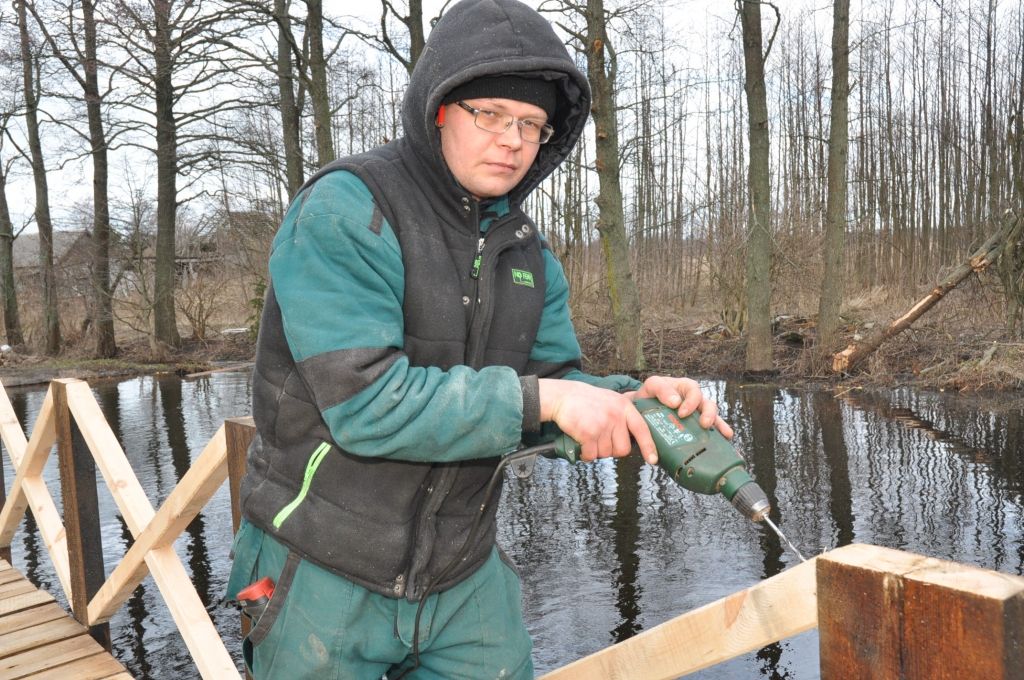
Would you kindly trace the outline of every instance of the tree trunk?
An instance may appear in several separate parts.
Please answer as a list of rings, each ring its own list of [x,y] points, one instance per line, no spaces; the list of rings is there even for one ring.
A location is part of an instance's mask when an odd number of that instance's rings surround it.
[[[409,0],[409,12],[407,25],[409,32],[410,44],[408,64],[408,71],[410,76],[425,46],[425,35],[423,29],[422,4],[422,0]]]
[[[748,320],[745,369],[754,373],[773,370],[771,323],[771,292],[772,241],[770,218],[769,137],[762,42],[760,2],[749,0],[740,0],[745,69],[745,89],[748,108],[750,145],[748,179],[749,184],[748,229],[746,264],[747,280],[746,284]]]
[[[17,347],[24,344],[24,339],[21,328],[14,277],[13,256],[13,227],[6,195],[6,187],[7,173],[0,167],[0,287],[2,291],[6,344]]]
[[[113,322],[109,249],[111,228],[109,215],[107,146],[102,115],[97,72],[97,43],[95,9],[93,0],[82,0],[85,55],[85,84],[84,91],[86,102],[93,167],[93,195],[94,205],[93,228],[93,256],[92,271],[95,317],[94,321],[95,343],[94,350],[97,358],[112,358],[117,352]]]
[[[326,66],[323,43],[323,27],[322,0],[307,0],[308,10],[307,27],[310,49],[309,61],[311,78],[310,91],[314,121],[314,128],[318,157],[318,163],[322,167],[336,158],[332,135],[331,117]]]
[[[844,294],[845,268],[845,242],[847,199],[846,175],[849,139],[848,134],[849,0],[834,0],[832,52],[833,73],[832,79],[831,114],[827,176],[827,201],[823,259],[824,268],[819,305],[818,337],[816,344],[816,355],[822,359],[833,350],[840,323],[840,310]]]
[[[587,53],[588,75],[593,93],[592,110],[595,124],[596,146],[596,166],[599,180],[598,209],[598,226],[606,267],[606,275],[616,337],[616,369],[640,371],[645,367],[642,343],[642,329],[640,323],[640,302],[631,270],[619,174],[619,153],[614,91],[615,81],[615,57],[613,52],[606,66],[605,51],[608,47],[603,0],[588,0],[586,13],[587,27]]]
[[[39,258],[43,281],[43,289],[45,354],[53,356],[60,352],[61,338],[53,254],[53,231],[49,209],[47,180],[39,133],[38,112],[38,101],[34,75],[35,59],[31,53],[25,0],[19,0],[17,7],[23,75],[25,111],[25,119],[31,158],[36,198],[35,215],[39,236]]]
[[[1006,243],[1021,238],[1024,227],[1024,219],[1019,215],[1009,215],[999,230],[994,234],[964,262],[905,314],[865,341],[851,345],[833,356],[832,369],[836,372],[848,372],[885,342],[908,328],[921,316],[941,300],[946,294],[957,286],[973,272],[980,272],[992,264],[1003,250]]]
[[[154,86],[156,121],[157,197],[157,233],[155,259],[154,300],[154,338],[170,347],[180,347],[181,339],[177,329],[174,298],[176,241],[177,175],[177,134],[174,113],[174,90],[172,66],[170,24],[172,0],[154,0],[155,25],[153,34],[155,63]]]
[[[303,182],[303,163],[300,136],[300,121],[294,91],[294,72],[291,54],[290,41],[286,34],[289,19],[287,0],[275,0],[274,10],[278,23],[277,72],[280,102],[280,111],[285,158],[286,178],[289,199],[293,198]]]

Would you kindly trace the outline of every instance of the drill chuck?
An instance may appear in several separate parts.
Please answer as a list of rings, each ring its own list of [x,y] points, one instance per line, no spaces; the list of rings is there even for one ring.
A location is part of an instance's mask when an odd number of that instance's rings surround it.
[[[755,483],[751,481],[739,489],[731,499],[733,506],[744,516],[755,522],[760,522],[767,516],[771,508],[770,503],[764,491]]]

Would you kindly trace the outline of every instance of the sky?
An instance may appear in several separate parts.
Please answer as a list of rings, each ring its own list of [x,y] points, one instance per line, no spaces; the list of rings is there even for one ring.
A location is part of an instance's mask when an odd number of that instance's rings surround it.
[[[46,161],[48,172],[51,211],[56,230],[82,228],[82,218],[77,216],[76,207],[90,204],[92,191],[91,162],[87,156],[69,160],[69,151],[61,151],[56,141],[59,135],[53,126],[44,131]],[[650,2],[650,7],[664,12],[666,24],[674,24],[673,34],[682,38],[684,52],[692,51],[694,55],[702,54],[710,43],[724,44],[736,39],[735,9],[732,0],[678,0],[674,3]],[[110,188],[112,199],[127,195],[129,184],[146,188],[150,194],[155,194],[155,169],[150,152],[137,151],[130,154],[119,152],[111,155]],[[27,163],[20,163],[12,173],[7,189],[8,200],[16,230],[27,224],[26,233],[36,230],[32,221],[35,199],[31,174]],[[353,3],[349,0],[325,0],[325,13],[336,16],[355,15],[366,21],[371,29],[375,27],[380,15],[378,2]],[[424,0],[424,13],[429,19],[445,4],[442,0]],[[807,0],[790,0],[788,10],[807,5]],[[545,3],[540,0],[527,0],[527,4],[536,8]],[[13,152],[8,143],[2,151],[5,159]],[[606,0],[607,9],[626,3]],[[56,106],[51,99],[42,104],[50,109]],[[821,0],[827,10],[830,6],[827,0]]]

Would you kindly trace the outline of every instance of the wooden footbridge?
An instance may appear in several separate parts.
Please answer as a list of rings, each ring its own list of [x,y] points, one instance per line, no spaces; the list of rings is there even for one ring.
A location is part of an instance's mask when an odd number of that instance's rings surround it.
[[[238,526],[237,491],[253,430],[250,418],[226,420],[158,510],[152,507],[86,383],[76,380],[53,380],[27,439],[4,390],[0,388],[0,437],[16,476],[0,488],[0,680],[20,678],[128,679],[132,676],[111,656],[108,621],[148,574],[156,582],[200,674],[205,679],[239,678],[239,672],[171,545],[225,481],[230,480],[234,526]],[[543,680],[652,680],[677,678],[818,627],[821,677],[827,680],[1024,680],[1024,578],[870,545],[849,545],[817,557],[727,597],[687,613],[545,675]],[[33,514],[71,611],[66,613],[51,594],[37,590],[10,563],[10,543],[26,510]],[[100,541],[96,475],[98,470],[135,540],[107,578]],[[59,460],[63,518],[42,479],[43,466],[55,447]]]

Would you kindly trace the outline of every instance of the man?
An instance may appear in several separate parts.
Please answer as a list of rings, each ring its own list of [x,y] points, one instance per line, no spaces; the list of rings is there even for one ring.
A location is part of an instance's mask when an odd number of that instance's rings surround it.
[[[466,0],[452,7],[434,28],[410,81],[403,107],[404,137],[371,152],[332,163],[309,181],[290,206],[274,242],[253,382],[256,437],[241,493],[245,522],[236,538],[229,594],[264,576],[274,579],[277,589],[244,645],[256,678],[532,678],[531,645],[522,620],[518,579],[494,545],[496,499],[485,492],[500,458],[551,422],[580,442],[584,460],[628,454],[634,438],[648,462],[657,460],[652,438],[630,397],[654,396],[685,414],[700,409],[702,424],[732,434],[692,380],[654,377],[642,384],[625,376],[594,377],[580,372],[580,352],[569,317],[567,285],[562,270],[520,207],[524,197],[565,158],[585,128],[590,103],[588,84],[545,19],[516,0]]]

